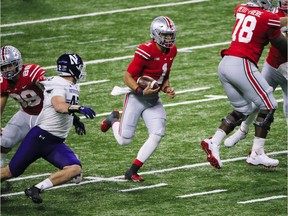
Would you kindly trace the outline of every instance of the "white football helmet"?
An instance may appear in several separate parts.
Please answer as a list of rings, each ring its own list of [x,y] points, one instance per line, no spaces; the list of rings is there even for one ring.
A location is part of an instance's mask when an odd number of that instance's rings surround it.
[[[1,75],[6,79],[12,80],[22,69],[23,65],[23,63],[20,51],[16,48],[12,46],[8,45],[9,46],[3,46],[1,49],[0,65],[1,69]]]
[[[176,40],[176,28],[173,21],[168,17],[162,16],[155,18],[152,22],[150,28],[150,35],[153,40],[162,47],[169,48],[173,47]]]
[[[273,6],[272,2],[274,1],[272,0],[247,0],[247,5],[251,7],[259,7],[264,9],[267,10],[271,9]]]

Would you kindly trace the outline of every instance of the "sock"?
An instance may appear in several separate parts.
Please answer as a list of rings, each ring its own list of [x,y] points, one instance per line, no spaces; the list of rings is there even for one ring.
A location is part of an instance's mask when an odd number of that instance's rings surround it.
[[[53,184],[49,178],[48,178],[43,181],[35,185],[35,187],[41,190],[42,191],[49,188],[53,187]]]
[[[247,124],[244,120],[241,124],[240,129],[242,132],[246,134],[247,133],[248,133],[249,128],[250,124]]]
[[[265,141],[266,139],[258,137],[254,137],[252,149],[252,151],[254,151],[259,155],[263,154],[264,152],[264,147]]]
[[[143,163],[137,159],[135,159],[130,169],[133,174],[138,172],[138,170],[142,167]]]
[[[215,145],[220,146],[222,142],[223,139],[225,138],[226,134],[223,130],[218,128],[214,135],[211,139],[211,140],[214,146]]]

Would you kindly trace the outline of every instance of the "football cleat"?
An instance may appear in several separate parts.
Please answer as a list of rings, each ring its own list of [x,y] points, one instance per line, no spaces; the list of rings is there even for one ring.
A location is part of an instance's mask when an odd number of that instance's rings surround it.
[[[262,165],[267,168],[270,168],[275,167],[279,164],[279,160],[270,158],[264,153],[262,154],[258,154],[254,151],[250,151],[248,156],[246,160],[247,163],[251,165],[257,166],[258,165]]]
[[[102,121],[100,128],[101,131],[104,132],[108,131],[112,125],[115,121],[119,120],[119,112],[118,110],[114,110],[107,118]]]
[[[139,175],[136,173],[132,173],[130,169],[126,171],[125,175],[125,179],[130,180],[134,182],[143,182],[144,180],[144,178],[143,178]]]
[[[202,148],[207,155],[207,161],[214,167],[218,169],[220,169],[222,167],[222,163],[220,159],[219,152],[220,147],[217,146],[212,143],[210,139],[206,139],[201,142],[201,144]]]
[[[239,129],[234,133],[234,134],[230,136],[224,141],[224,145],[227,147],[232,147],[237,144],[240,140],[245,139],[248,133],[248,130],[246,133]]]
[[[43,201],[39,194],[40,193],[40,189],[39,189],[34,186],[30,187],[32,188],[25,189],[25,191],[24,191],[26,196],[31,198],[33,202],[39,204],[43,202]]]

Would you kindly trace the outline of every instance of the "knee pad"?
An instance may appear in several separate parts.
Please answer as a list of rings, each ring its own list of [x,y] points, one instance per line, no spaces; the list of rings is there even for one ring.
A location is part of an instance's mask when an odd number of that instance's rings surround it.
[[[258,126],[264,128],[262,129],[270,130],[270,126],[271,124],[274,120],[274,115],[275,109],[271,109],[273,110],[269,110],[268,113],[264,113],[266,112],[262,110],[258,113],[258,115],[254,123],[255,126]],[[261,121],[257,121],[258,118],[262,118],[265,120]]]
[[[237,111],[233,110],[229,115],[228,116],[223,118],[222,121],[224,121],[228,124],[229,128],[229,131],[226,132],[227,134],[232,131],[233,131],[235,127],[240,125],[248,116],[243,114],[244,113],[241,113]],[[235,121],[232,120],[227,117],[230,115]]]

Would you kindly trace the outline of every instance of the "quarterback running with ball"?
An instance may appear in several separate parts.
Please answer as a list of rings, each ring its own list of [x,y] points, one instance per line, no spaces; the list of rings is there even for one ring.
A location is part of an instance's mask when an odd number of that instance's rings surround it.
[[[124,107],[120,122],[119,119],[119,111],[115,110],[101,123],[101,131],[106,132],[112,126],[113,133],[115,138],[120,145],[127,145],[131,143],[135,134],[136,127],[140,118],[142,118],[148,130],[149,136],[145,143],[143,144],[131,166],[125,173],[125,179],[131,180],[135,182],[141,182],[145,180],[136,173],[156,149],[165,133],[166,123],[166,113],[158,93],[161,89],[170,98],[175,98],[175,92],[169,83],[170,71],[174,59],[177,53],[177,49],[175,45],[176,37],[176,28],[173,21],[169,17],[161,16],[153,20],[150,27],[151,40],[138,46],[135,52],[134,57],[123,77],[124,82],[132,91],[126,94],[123,105]],[[148,76],[158,81],[159,87],[155,89],[149,88],[149,85],[144,89],[139,86],[136,81],[140,76]]]

